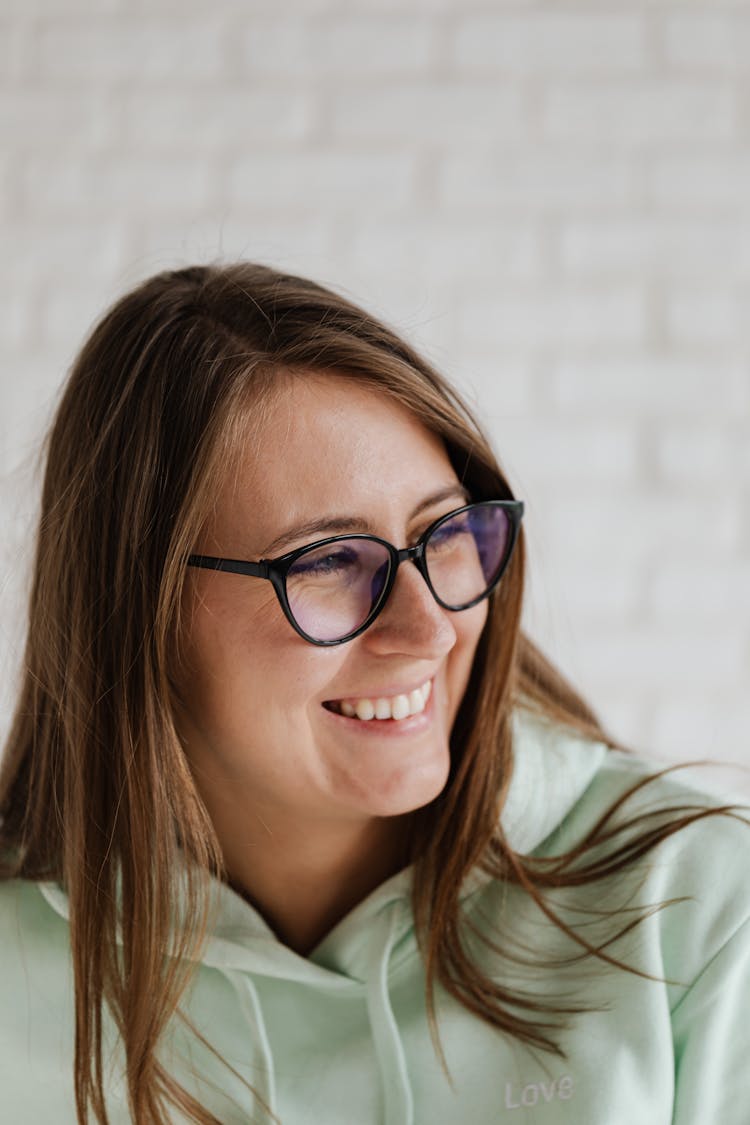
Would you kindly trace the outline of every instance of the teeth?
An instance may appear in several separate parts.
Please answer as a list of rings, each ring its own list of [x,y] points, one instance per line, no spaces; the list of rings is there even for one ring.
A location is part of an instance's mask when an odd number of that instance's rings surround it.
[[[405,695],[399,695],[394,698],[391,709],[392,713],[392,718],[397,720],[405,718],[409,715],[410,711],[409,704],[409,697]]]
[[[355,706],[356,717],[361,720],[367,721],[372,720],[375,716],[375,708],[371,700],[367,699],[358,700]]]
[[[382,720],[391,718],[391,706],[390,701],[386,698],[379,698],[375,700],[374,709],[375,718]]]
[[[431,693],[431,681],[427,681],[422,687],[415,689],[408,694],[400,694],[394,697],[363,698],[353,701],[342,701],[334,706],[345,716],[363,721],[380,720],[400,720],[421,713],[424,709]]]

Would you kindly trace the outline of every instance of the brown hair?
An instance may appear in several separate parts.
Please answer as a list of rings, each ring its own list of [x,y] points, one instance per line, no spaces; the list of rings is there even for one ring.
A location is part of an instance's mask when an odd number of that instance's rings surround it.
[[[156,1051],[166,1026],[176,1014],[207,924],[207,877],[223,873],[218,845],[175,730],[170,675],[178,651],[185,564],[248,417],[281,370],[339,372],[398,400],[443,438],[454,467],[474,498],[510,496],[510,489],[480,428],[449,384],[396,334],[348,301],[315,283],[258,265],[187,268],[154,277],[120,300],[96,327],[73,367],[50,434],[30,605],[24,681],[0,776],[0,856],[3,876],[60,880],[69,895],[76,1006],[75,1091],[79,1121],[107,1122],[103,1064],[103,1010],[109,1008],[124,1045],[131,1113],[138,1123],[167,1125],[170,1105],[203,1125],[217,1121],[169,1075]],[[520,630],[524,572],[524,535],[495,595],[452,736],[452,775],[441,797],[413,816],[414,911],[427,971],[429,1023],[435,1035],[433,988],[438,981],[479,1017],[532,1045],[555,1050],[550,1014],[563,1011],[505,991],[480,971],[461,942],[459,891],[464,877],[480,860],[494,875],[517,882],[564,929],[545,900],[545,889],[593,880],[626,864],[635,854],[630,841],[611,848],[606,859],[586,859],[588,849],[615,835],[606,816],[575,852],[547,864],[513,853],[497,826],[512,767],[511,714],[519,703],[594,740],[608,740],[591,709]],[[669,819],[640,824],[639,845],[645,850],[691,818],[674,813]],[[606,950],[571,932],[584,950],[610,961]],[[177,872],[186,892],[176,896]]]

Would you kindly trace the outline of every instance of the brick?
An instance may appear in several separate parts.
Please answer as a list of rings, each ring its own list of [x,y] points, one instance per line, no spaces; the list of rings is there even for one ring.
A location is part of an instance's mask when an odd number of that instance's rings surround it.
[[[571,568],[554,567],[556,580],[565,611],[578,630],[607,623],[629,625],[638,613],[640,602],[640,584],[639,577],[632,567],[622,567],[615,563],[604,572],[583,567]]]
[[[650,611],[653,619],[671,624],[675,619],[685,619],[687,614],[692,622],[731,623],[750,620],[750,558],[730,558],[721,556],[709,566],[692,562],[689,558],[661,565],[651,580],[648,593]]]
[[[745,438],[740,443],[737,449],[738,472],[737,473],[738,481],[746,486],[748,481],[750,481],[750,443],[746,440],[747,430],[746,424],[743,431]],[[745,528],[746,536],[746,544],[749,552],[750,550],[750,520],[747,513],[747,505],[745,506],[746,516]]]
[[[610,686],[604,685],[598,688],[595,700],[589,699],[606,732],[622,746],[633,752],[646,756],[653,753],[653,743],[649,735],[648,706],[641,701],[635,701],[630,693],[623,698],[621,685]]]
[[[246,0],[222,0],[221,7],[222,18],[228,17],[235,21],[241,21],[239,25],[243,30],[246,26],[249,18],[256,19],[279,15],[280,8],[277,0],[252,0],[252,9]],[[285,0],[283,7],[283,19],[291,14],[308,19],[329,13],[335,13],[341,9],[341,0]],[[158,7],[160,16],[184,15],[195,13],[200,17],[206,17],[206,0],[159,0]],[[118,0],[118,2],[126,4],[129,12],[144,10],[149,12],[153,11],[153,0]],[[347,12],[351,8],[353,0],[347,2]]]
[[[705,422],[678,428],[660,429],[657,439],[657,466],[662,477],[666,483],[710,490],[721,487],[732,481],[739,483],[741,460],[741,451],[747,440],[747,426],[732,426],[727,419],[719,425],[707,426]],[[748,565],[747,583],[750,590],[750,565]],[[750,477],[743,482],[750,487]]]
[[[14,378],[3,386],[1,422],[5,432],[0,429],[3,440],[0,446],[0,473],[14,472],[22,468],[33,472],[39,461],[42,441],[50,422],[59,387],[71,358],[25,348],[23,354],[12,357]]]
[[[0,741],[4,744],[16,705],[15,694],[22,664],[25,630],[25,613],[28,596],[28,576],[34,561],[30,546],[32,537],[30,533],[22,538],[13,528],[11,520],[6,518],[3,523],[4,546],[0,553],[0,571],[3,575],[3,581],[0,585],[0,618],[3,623],[0,636]],[[5,494],[10,485],[16,485],[17,481],[9,475],[0,490],[0,511],[5,509]]]
[[[600,220],[572,221],[564,224],[560,237],[560,258],[563,269],[572,276],[581,277],[596,274],[611,274],[619,279],[625,274],[657,273],[682,278],[691,275],[704,278],[707,273],[742,276],[747,272],[750,256],[750,240],[739,231],[736,223],[719,220],[642,220],[629,218]]]
[[[5,218],[5,224],[9,226],[17,202],[15,198],[14,186],[15,168],[11,166],[14,162],[9,155],[0,153],[0,212]]]
[[[67,153],[73,147],[103,146],[111,137],[113,107],[104,100],[68,90],[27,89],[6,91],[0,102],[0,134],[5,140],[5,145],[17,151],[64,148]]]
[[[543,148],[509,147],[498,153],[472,151],[460,153],[449,149],[438,165],[437,196],[441,205],[452,208],[480,208],[484,210],[514,210],[524,215],[559,211],[566,215],[624,208],[632,204],[636,195],[634,163],[613,152],[602,153],[591,150],[568,152],[548,145]]]
[[[379,210],[414,203],[416,190],[416,158],[406,153],[316,149],[308,152],[282,153],[259,152],[255,156],[240,158],[230,171],[228,185],[229,199],[235,205],[273,209],[288,208],[292,213],[302,211],[317,213],[348,207],[360,215],[364,206]]]
[[[98,16],[122,11],[125,4],[131,5],[134,0],[3,0],[3,15],[18,15],[29,21],[40,22],[57,17],[68,18],[72,15],[91,15]],[[160,0],[161,7],[165,0]]]
[[[370,12],[377,13],[391,10],[401,12],[404,8],[403,0],[346,0],[346,12]],[[438,14],[456,15],[456,0],[410,0],[408,7],[410,12],[425,13],[429,15]],[[535,0],[492,0],[492,7],[506,7],[515,8],[527,6],[535,2]]]
[[[493,86],[472,84],[467,86],[437,82],[406,84],[350,93],[344,98],[339,98],[331,107],[331,128],[334,136],[343,140],[369,140],[406,141],[421,147],[428,143],[445,144],[447,137],[458,150],[468,145],[478,145],[521,140],[527,132],[527,116],[524,96],[519,89],[499,90]]]
[[[297,83],[301,79],[315,78],[324,82],[341,77],[357,80],[395,75],[413,75],[427,70],[435,55],[434,26],[431,21],[410,18],[354,17],[338,15],[330,20],[322,17],[313,23],[300,20],[254,20],[247,27],[241,39],[241,57],[244,72],[253,77],[263,76],[272,80]]]
[[[36,311],[39,341],[44,346],[53,348],[60,354],[75,355],[103,311],[106,301],[101,292],[94,287],[86,289],[72,285],[56,287],[40,302]]]
[[[750,710],[745,693],[718,692],[714,688],[709,695],[705,688],[694,698],[685,698],[684,694],[667,693],[660,701],[654,720],[654,733],[656,741],[668,751],[671,758],[676,761],[688,759],[698,760],[708,758],[717,763],[713,768],[702,767],[693,769],[690,775],[698,785],[716,785],[716,791],[730,794],[730,799],[737,799],[737,791],[750,795]]]
[[[588,633],[583,658],[586,681],[592,683],[627,683],[629,692],[703,692],[715,688],[738,687],[747,673],[744,660],[746,636],[741,629],[728,630],[726,625],[709,628],[704,625],[699,632],[675,623],[669,630],[645,627],[614,632],[603,630],[598,636]]]
[[[270,88],[255,90],[230,85],[219,91],[165,91],[156,97],[135,91],[126,98],[124,113],[124,142],[135,147],[163,151],[213,152],[222,151],[232,154],[240,137],[244,146],[257,141],[281,144],[304,139],[310,132],[315,113],[314,103],[308,95]]]
[[[65,377],[72,357],[53,347],[45,347],[35,335],[33,342],[26,347],[21,355],[13,357],[13,367],[14,379],[5,380],[2,388],[3,406],[9,416],[17,421],[31,419],[37,427],[38,433],[42,435],[51,415],[58,391]],[[30,312],[35,315],[37,311],[35,305]]]
[[[495,439],[494,443],[502,456],[502,447],[499,437],[505,420],[530,410],[534,401],[533,375],[529,365],[518,358],[499,357],[494,350],[475,349],[465,346],[454,350],[458,358],[449,372],[451,380],[457,379],[465,389],[472,408]]]
[[[560,565],[606,572],[612,564],[640,569],[670,562],[682,562],[687,557],[708,564],[720,552],[733,559],[738,551],[741,536],[743,507],[735,494],[719,495],[708,505],[705,500],[680,491],[656,491],[654,487],[642,489],[624,487],[599,489],[593,474],[588,488],[580,487],[572,495],[559,488],[552,493],[539,517],[550,545],[549,549]]]
[[[293,12],[308,18],[329,13],[339,14],[341,10],[341,0],[286,0],[283,10],[285,16]],[[279,12],[278,0],[253,0],[253,13],[263,14],[267,13],[272,16],[278,16]],[[248,8],[246,0],[225,0],[225,3],[238,12],[241,16],[246,17]],[[161,3],[171,4],[180,9],[186,0],[160,0]],[[205,0],[187,0],[199,11],[203,10]],[[137,1],[147,7],[151,0],[137,0]],[[346,6],[347,13],[354,7],[349,1]]]
[[[554,365],[550,372],[550,398],[562,409],[596,414],[601,411],[629,411],[644,417],[707,415],[730,416],[732,412],[746,409],[750,393],[747,371],[741,363],[704,362],[700,360],[656,357],[650,353],[623,360],[609,359],[563,361]]]
[[[260,225],[251,208],[245,215],[241,207],[234,207],[230,215],[217,217],[209,208],[208,214],[172,219],[162,216],[140,219],[129,239],[130,258],[145,262],[147,271],[153,259],[155,269],[160,268],[165,256],[171,258],[178,255],[183,262],[244,259],[265,262],[316,276],[322,263],[325,271],[332,273],[330,262],[331,240],[330,224],[322,218],[296,220],[289,218],[276,220],[266,219]]]
[[[733,209],[745,212],[750,194],[750,156],[736,147],[727,151],[708,154],[699,150],[680,155],[665,155],[655,159],[646,170],[649,199],[667,211],[683,210],[692,214],[701,209],[714,219],[717,210]]]
[[[176,214],[190,212],[215,198],[216,173],[212,165],[201,158],[135,158],[120,156],[110,161],[44,157],[29,161],[23,173],[24,194],[28,205],[35,215],[77,214],[119,219],[133,214],[133,201],[138,199],[138,213],[145,215],[156,213]]]
[[[430,290],[427,298],[422,298],[421,304],[414,299],[409,303],[391,299],[392,274],[390,279],[382,278],[382,285],[387,297],[373,304],[359,287],[347,284],[343,291],[352,294],[352,299],[377,316],[381,315],[383,319],[439,372],[447,377],[458,393],[471,398],[475,387],[462,370],[454,365],[453,328],[450,316],[441,303],[443,292],[436,296],[436,290]],[[450,305],[450,297],[444,303]]]
[[[503,425],[502,420],[497,427],[499,446],[510,459],[537,482],[548,482],[549,489],[557,491],[564,484],[586,483],[594,479],[603,485],[632,483],[637,476],[639,460],[639,435],[635,426],[603,419],[595,425],[545,416],[537,408],[526,418],[513,418]]]
[[[97,223],[87,220],[79,222],[45,222],[36,210],[33,225],[33,237],[30,238],[28,221],[6,226],[3,232],[3,253],[6,263],[12,263],[12,276],[14,285],[25,288],[35,284],[51,282],[57,285],[74,270],[77,278],[105,281],[115,276],[124,264],[125,252],[123,231],[110,219]]]
[[[693,74],[705,71],[723,74],[730,68],[746,68],[750,41],[750,22],[746,13],[737,7],[725,8],[723,12],[671,12],[666,19],[664,30],[665,55],[668,66],[687,69]]]
[[[45,77],[66,81],[99,81],[108,85],[126,81],[164,84],[181,80],[190,86],[210,78],[221,78],[225,68],[225,31],[220,21],[203,19],[187,21],[142,18],[137,20],[108,19],[69,20],[42,24],[38,45],[40,65]]]
[[[2,343],[2,351],[11,354],[20,348],[27,346],[32,332],[33,320],[30,296],[20,291],[17,285],[14,287],[0,290],[0,339]]]
[[[527,279],[539,274],[541,265],[538,233],[532,227],[496,226],[488,229],[486,224],[447,222],[441,219],[423,220],[413,217],[403,221],[362,226],[354,234],[349,246],[352,258],[373,273],[383,272],[389,275],[413,270],[417,262],[421,273],[430,279],[431,284],[457,286],[506,278]]]
[[[455,340],[450,310],[456,299],[447,289],[438,287],[420,272],[377,272],[352,260],[341,246],[342,238],[338,235],[332,259],[323,271],[318,270],[315,275],[390,325],[430,356],[438,355],[440,367],[445,356],[455,354]]]
[[[614,137],[618,146],[649,145],[727,141],[739,135],[739,115],[737,93],[729,85],[715,81],[703,84],[693,82],[641,81],[636,84],[597,82],[595,86],[551,85],[544,99],[543,126],[545,136],[555,140],[611,143]]]
[[[644,340],[646,332],[646,315],[643,297],[638,288],[613,287],[607,290],[583,290],[543,291],[531,294],[498,291],[492,298],[478,297],[460,309],[458,315],[462,338],[475,343],[535,348],[560,345],[637,344]]]
[[[527,75],[573,74],[600,73],[608,75],[637,72],[647,65],[647,48],[644,21],[637,15],[573,11],[559,12],[539,10],[519,15],[509,12],[464,16],[458,26],[452,58],[456,66],[471,72],[487,69],[494,72]]]
[[[11,14],[3,7],[3,19],[0,23],[0,73],[5,83],[19,79],[29,68],[32,51],[31,42],[32,38],[30,28],[17,21],[11,22],[7,17]]]
[[[740,299],[732,290],[716,291],[713,287],[709,289],[675,289],[671,287],[665,298],[665,324],[669,340],[679,346],[689,347],[718,345],[732,348],[742,343],[742,320]]]
[[[25,612],[25,600],[33,559],[34,543],[40,498],[38,464],[30,462],[6,471],[0,471],[0,509],[4,514],[4,532],[0,549],[2,560],[0,568],[5,580],[0,584],[0,599],[7,594],[6,578],[13,584],[15,596],[8,600],[8,610],[19,624]],[[8,620],[4,615],[0,615],[3,625],[0,636],[5,633],[5,625]]]

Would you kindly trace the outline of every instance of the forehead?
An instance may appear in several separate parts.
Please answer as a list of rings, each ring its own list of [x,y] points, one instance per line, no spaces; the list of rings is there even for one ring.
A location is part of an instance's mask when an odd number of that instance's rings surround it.
[[[248,516],[259,537],[278,532],[279,521],[289,522],[319,514],[358,514],[369,509],[416,504],[425,494],[457,480],[441,439],[427,428],[422,421],[395,400],[343,376],[314,373],[290,376],[274,393],[239,452],[236,471],[227,479],[217,499],[216,515],[220,524],[241,519],[249,529]]]

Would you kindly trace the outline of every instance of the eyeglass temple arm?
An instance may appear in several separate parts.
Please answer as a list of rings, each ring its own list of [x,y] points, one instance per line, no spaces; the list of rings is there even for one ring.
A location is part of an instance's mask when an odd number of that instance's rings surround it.
[[[193,554],[188,557],[188,566],[265,578],[269,578],[269,568],[266,561],[254,562]]]

